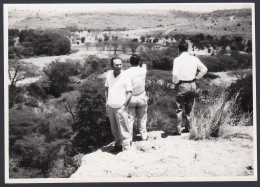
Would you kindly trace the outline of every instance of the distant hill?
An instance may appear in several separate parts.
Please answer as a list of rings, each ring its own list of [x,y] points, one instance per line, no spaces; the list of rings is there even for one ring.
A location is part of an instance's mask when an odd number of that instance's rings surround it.
[[[251,20],[252,18],[250,9],[235,9],[233,10],[220,10],[207,13],[195,13],[173,10],[168,11],[158,10],[146,12],[139,11],[135,12],[131,11],[127,12],[120,11],[116,13],[108,12],[65,12],[45,12],[25,11],[21,12],[17,10],[10,10],[8,17],[8,22],[9,28],[26,29],[43,29],[66,28],[70,27],[83,30],[92,29],[109,29],[113,30],[118,29],[133,30],[145,28],[153,28],[157,27],[162,29],[157,33],[162,33],[170,29],[169,34],[192,34],[201,33],[215,35],[240,35],[251,39],[252,29],[252,24]]]

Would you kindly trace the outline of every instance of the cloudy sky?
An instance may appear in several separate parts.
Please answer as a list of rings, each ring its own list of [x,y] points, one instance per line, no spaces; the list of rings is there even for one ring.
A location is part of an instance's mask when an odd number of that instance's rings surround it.
[[[8,4],[8,10],[17,9],[31,10],[52,11],[52,10],[59,11],[81,11],[112,10],[139,10],[137,9],[151,10],[155,9],[162,10],[167,10],[171,9],[187,11],[200,12],[208,12],[216,10],[231,9],[252,8],[253,4],[251,3],[175,3],[147,4],[124,4],[126,3],[118,4],[90,4],[84,3],[86,4]]]

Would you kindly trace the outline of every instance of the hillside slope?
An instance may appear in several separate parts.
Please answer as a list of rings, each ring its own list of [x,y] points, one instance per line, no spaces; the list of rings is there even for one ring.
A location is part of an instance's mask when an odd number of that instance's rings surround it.
[[[185,133],[180,136],[164,136],[164,133],[160,131],[149,132],[149,140],[145,142],[141,141],[133,142],[131,149],[126,151],[115,154],[109,152],[112,148],[112,144],[107,145],[93,153],[85,155],[82,159],[81,165],[71,178],[81,178],[86,181],[91,180],[98,180],[101,178],[105,180],[122,180],[131,178],[134,179],[143,179],[148,181],[148,178],[155,179],[163,178],[166,180],[172,180],[179,177],[222,177],[253,176],[253,156],[252,133],[252,126],[246,127],[234,127],[233,132],[235,134],[228,139],[216,139],[201,141],[195,141],[187,139],[189,134]]]
[[[17,10],[10,10],[8,17],[8,22],[9,28],[26,29],[26,28],[35,29],[49,29],[70,28],[74,28],[86,30],[91,29],[98,30],[109,29],[113,30],[117,29],[134,30],[148,28],[161,28],[161,31],[156,34],[161,34],[170,29],[175,29],[169,34],[193,34],[203,32],[204,34],[217,35],[225,35],[227,34],[232,35],[237,34],[246,37],[251,37],[252,26],[251,19],[251,9],[241,9],[239,10],[230,10],[216,11],[209,13],[203,13],[203,14],[178,11],[163,11],[157,10],[150,12],[145,11],[143,12],[121,12],[113,13],[104,11],[102,12],[62,12],[43,12],[23,11],[22,13]]]

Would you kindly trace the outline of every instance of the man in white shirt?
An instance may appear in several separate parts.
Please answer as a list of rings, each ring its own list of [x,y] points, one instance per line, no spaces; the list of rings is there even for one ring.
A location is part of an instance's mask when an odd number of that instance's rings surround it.
[[[132,96],[129,103],[128,110],[128,119],[131,137],[131,142],[133,138],[133,127],[135,119],[137,119],[137,121],[138,129],[141,135],[142,140],[146,140],[148,139],[146,126],[147,122],[147,113],[148,103],[147,105],[148,97],[146,96],[145,87],[145,82],[147,70],[146,68],[146,64],[141,64],[140,66],[140,57],[137,55],[132,55],[130,59],[130,61],[131,67],[127,70],[126,71],[129,77],[131,77],[131,81],[133,89],[132,94]]]
[[[117,58],[111,58],[111,65],[113,70],[108,72],[105,84],[106,90],[105,94],[106,96],[106,108],[110,121],[112,133],[115,139],[115,145],[112,151],[114,152],[126,150],[130,147],[130,134],[128,122],[128,115],[127,108],[131,95],[132,89],[131,80],[122,69],[122,63],[121,59]]]
[[[181,53],[178,57],[174,59],[172,75],[173,75],[173,81],[176,85],[177,92],[176,99],[177,107],[176,111],[177,117],[177,129],[176,133],[181,135],[181,127],[182,119],[186,119],[185,130],[188,131],[190,129],[188,120],[190,112],[192,110],[195,97],[196,87],[195,81],[202,78],[207,72],[207,68],[197,57],[193,56],[188,53],[188,44],[183,42],[179,44],[179,52]],[[197,75],[197,70],[199,70],[199,72]]]

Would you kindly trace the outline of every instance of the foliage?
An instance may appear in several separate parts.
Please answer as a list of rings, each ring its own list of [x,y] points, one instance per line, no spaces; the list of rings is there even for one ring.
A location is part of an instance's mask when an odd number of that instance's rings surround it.
[[[49,91],[48,89],[49,94],[50,94],[56,97],[59,97],[62,92],[67,91],[68,87],[69,80],[69,76],[74,76],[78,74],[79,74],[80,66],[80,64],[79,63],[75,63],[68,61],[64,62],[56,61],[54,62],[53,62],[43,69],[43,71],[47,76],[50,82],[49,85]]]
[[[236,55],[226,56],[222,56],[218,57],[214,56],[199,56],[199,58],[207,67],[209,72],[217,72],[221,71],[234,70],[242,68],[250,68],[251,66],[252,61],[252,57],[251,55],[243,54],[236,53]]]
[[[31,56],[35,54],[36,55],[63,55],[69,53],[70,49],[70,43],[69,39],[64,36],[57,33],[45,31],[46,32],[33,30],[29,29],[31,30],[21,30],[19,38],[19,41],[21,45],[27,48],[32,48],[33,50],[30,54]]]
[[[128,44],[128,45],[131,50],[134,55],[136,51],[136,50],[140,44],[136,41],[130,41]],[[138,40],[138,39],[137,38],[137,40]]]
[[[46,100],[48,96],[43,87],[40,83],[41,82],[35,82],[30,84],[26,87],[26,91],[29,93],[27,94],[37,99],[38,100]]]
[[[14,38],[9,36],[8,39],[8,45],[9,47],[13,47],[15,43],[15,42]]]
[[[172,70],[173,64],[173,58],[177,57],[178,54],[177,43],[173,43],[170,47],[161,50],[158,46],[152,43],[147,43],[143,45],[145,45],[146,49],[145,51],[141,52],[140,57],[141,55],[141,59],[147,63],[149,69],[171,70]]]
[[[173,96],[167,95],[168,96],[163,96],[157,99],[154,103],[149,106],[148,113],[148,118],[147,129],[148,131],[161,130],[167,133],[172,133],[176,131],[176,123],[177,117],[175,112],[177,107],[175,102],[175,98]]]
[[[16,86],[17,82],[21,81],[27,78],[36,76],[37,74],[38,76],[38,67],[30,63],[22,62],[24,61],[14,60],[9,60],[8,63],[9,63],[8,70],[9,80],[11,81],[11,85],[12,87]]]
[[[20,35],[20,31],[17,29],[8,29],[8,36],[14,37],[18,37]]]
[[[242,108],[244,112],[248,112],[252,113],[253,111],[253,89],[252,74],[250,74],[246,76],[242,78],[241,78],[234,83],[233,82],[229,88],[229,95],[231,98],[235,96],[238,93],[236,102],[238,105],[239,103]]]
[[[157,99],[163,96],[167,95],[171,95],[173,92],[171,87],[172,83],[171,76],[171,72],[169,71],[151,70],[152,71],[148,71],[146,81],[146,87],[145,87],[148,98],[148,104],[151,104],[157,101]]]
[[[73,129],[75,136],[73,139],[73,147],[76,151],[84,153],[90,152],[97,148],[106,144],[113,140],[111,132],[109,120],[106,114],[105,103],[105,91],[104,87],[100,87],[100,83],[91,81],[87,81],[82,87],[81,91],[81,96],[78,101],[76,108],[77,122],[73,124]]]
[[[229,101],[227,100],[227,96],[225,92],[216,97],[215,95],[209,95],[204,101],[204,106],[199,110],[192,110],[189,119],[191,128],[189,138],[195,140],[208,139],[212,137],[222,137],[227,136],[228,131],[227,130],[229,126],[238,125],[245,125],[251,120],[247,115],[239,113],[236,103],[236,97],[234,97]]]
[[[82,79],[86,78],[92,74],[97,73],[102,73],[110,69],[110,60],[105,58],[100,58],[94,55],[89,55],[85,60],[84,67],[81,73],[81,77]]]
[[[25,90],[23,88],[19,87],[11,87],[10,84],[8,88],[9,92],[9,108],[11,108],[16,104],[24,102],[26,99],[23,94],[25,93]]]
[[[35,134],[31,134],[31,136],[27,136],[22,139],[16,141],[14,146],[16,147],[16,152],[20,153],[21,157],[20,166],[30,168],[30,167],[39,169],[42,173],[43,177],[48,177],[48,172],[52,167],[53,166],[57,156],[57,151],[58,153],[60,146],[65,142],[61,141],[56,141],[51,143],[47,143],[44,138],[44,136],[39,136]]]

